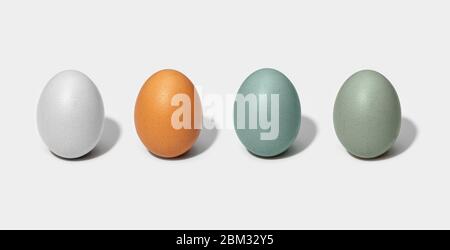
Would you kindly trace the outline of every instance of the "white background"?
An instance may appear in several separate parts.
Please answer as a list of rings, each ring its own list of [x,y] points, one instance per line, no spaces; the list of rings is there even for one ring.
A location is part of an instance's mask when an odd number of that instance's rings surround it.
[[[450,228],[450,165],[448,161],[450,132],[449,106],[450,73],[450,6],[448,1],[279,1],[195,1],[91,1],[4,0],[0,4],[0,228],[139,228],[162,229],[290,229],[313,228]],[[184,72],[206,94],[234,94],[250,72],[263,67],[273,67],[285,73],[295,85],[300,96],[304,118],[298,140],[289,152],[281,158],[269,160],[254,157],[245,150],[232,130],[206,131],[191,153],[179,160],[164,160],[156,158],[147,152],[136,135],[133,120],[135,99],[143,82],[157,70],[170,67]],[[332,116],[334,100],[341,85],[353,72],[367,68],[378,70],[391,80],[400,96],[404,119],[401,134],[392,152],[379,160],[364,161],[351,157],[339,143],[333,129]],[[103,97],[107,116],[105,135],[96,151],[82,161],[67,161],[54,157],[39,138],[36,125],[36,106],[41,91],[53,74],[66,69],[77,69],[87,74],[97,85]]]

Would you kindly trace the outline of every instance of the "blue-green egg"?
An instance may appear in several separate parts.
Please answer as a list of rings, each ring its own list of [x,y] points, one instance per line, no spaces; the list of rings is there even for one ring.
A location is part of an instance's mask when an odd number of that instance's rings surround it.
[[[300,129],[301,117],[301,109],[299,97],[295,88],[291,81],[282,73],[274,69],[265,68],[256,71],[246,78],[238,91],[234,105],[234,127],[239,139],[250,152],[258,156],[265,157],[271,157],[276,156],[286,151],[295,140]]]
[[[370,70],[364,70],[356,73],[346,80],[339,92],[335,101],[333,119],[336,134],[340,141],[349,153],[361,158],[374,158],[383,154],[389,150],[394,143],[399,134],[401,123],[401,110],[399,98],[395,89],[388,79],[378,72]]]

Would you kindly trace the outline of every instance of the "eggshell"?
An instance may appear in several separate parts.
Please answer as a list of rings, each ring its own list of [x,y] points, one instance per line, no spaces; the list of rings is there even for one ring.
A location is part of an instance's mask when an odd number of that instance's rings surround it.
[[[197,92],[191,81],[182,73],[175,70],[166,69],[158,72],[153,75],[146,81],[141,89],[136,101],[135,110],[135,125],[137,133],[142,142],[150,152],[160,157],[171,158],[179,156],[187,152],[195,143],[200,133],[202,121],[202,112],[200,100]],[[172,117],[177,117],[183,121],[187,121],[189,126],[178,127],[173,124]],[[188,98],[189,102],[174,102],[176,97],[181,95]],[[178,117],[183,106],[186,107],[190,114],[185,113],[185,116]]]
[[[68,70],[59,73],[50,80],[45,87],[40,97],[37,110],[37,123],[39,133],[49,150],[58,156],[65,158],[78,158],[90,152],[97,144],[102,134],[104,118],[104,108],[101,96],[95,84],[85,75],[78,71]]]
[[[399,98],[396,91],[388,79],[378,72],[370,70],[364,70],[356,73],[347,79],[339,91],[334,106],[334,125],[337,136],[347,151],[356,156],[362,158],[374,158],[383,154],[389,150],[394,143],[399,134],[401,123],[401,110]]]
[[[266,68],[256,71],[247,77],[239,89],[237,95],[234,107],[234,122],[235,130],[239,139],[250,152],[256,155],[264,157],[272,157],[280,154],[286,151],[295,140],[299,131],[301,119],[301,112],[300,101],[296,89],[289,79],[282,73],[274,69]],[[238,96],[245,97],[252,95],[256,96],[257,109],[251,110],[248,102],[246,105],[245,114],[240,118],[238,110],[239,105]],[[260,113],[262,108],[266,108],[267,120],[272,122],[275,126],[274,114],[278,116],[278,129],[268,129],[267,126],[263,126]],[[278,109],[272,115],[272,106],[273,108],[272,97],[273,94],[278,95]],[[249,121],[250,117],[258,117],[256,127],[252,128]],[[263,133],[273,133],[274,137],[269,139],[263,137]],[[245,120],[245,126],[239,127],[238,122],[239,119]]]

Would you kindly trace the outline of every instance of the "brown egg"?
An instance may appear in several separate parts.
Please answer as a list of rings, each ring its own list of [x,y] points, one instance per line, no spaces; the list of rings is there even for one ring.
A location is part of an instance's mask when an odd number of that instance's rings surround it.
[[[191,81],[183,74],[175,70],[166,69],[153,74],[143,85],[137,98],[135,108],[135,126],[140,139],[149,151],[158,156],[166,158],[171,158],[179,156],[187,152],[193,146],[199,135],[202,123],[202,110],[200,100],[197,92]]]

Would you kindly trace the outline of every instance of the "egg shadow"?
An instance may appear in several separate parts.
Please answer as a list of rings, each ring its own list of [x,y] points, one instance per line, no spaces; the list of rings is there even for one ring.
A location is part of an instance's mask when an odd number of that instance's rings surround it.
[[[85,155],[78,158],[70,159],[61,157],[57,155],[52,152],[52,154],[61,159],[68,161],[82,161],[89,160],[100,157],[111,150],[117,143],[121,135],[121,128],[119,124],[112,118],[106,117],[104,121],[104,125],[102,135],[98,143],[94,149]]]
[[[219,132],[217,128],[216,129],[216,124],[214,120],[209,118],[203,118],[203,126],[199,136],[197,140],[191,149],[182,155],[172,158],[166,158],[156,155],[149,151],[152,155],[158,158],[165,160],[169,160],[173,161],[190,159],[199,155],[203,153],[209,149],[215,142],[217,138]]]
[[[390,150],[378,157],[370,159],[361,158],[351,154],[354,158],[366,161],[377,161],[390,159],[399,155],[403,153],[409,149],[414,143],[417,137],[418,133],[418,129],[416,125],[413,121],[408,118],[403,117],[402,119],[400,132],[398,137],[396,141]]]
[[[259,158],[270,160],[274,160],[287,158],[292,157],[302,152],[308,148],[312,144],[318,133],[318,128],[316,124],[310,117],[306,116],[301,116],[301,123],[299,132],[295,140],[292,144],[287,150],[280,154],[276,156],[270,157],[264,157],[256,155],[249,151],[253,155]]]

